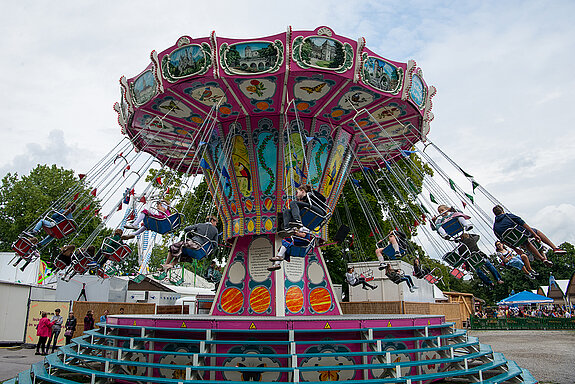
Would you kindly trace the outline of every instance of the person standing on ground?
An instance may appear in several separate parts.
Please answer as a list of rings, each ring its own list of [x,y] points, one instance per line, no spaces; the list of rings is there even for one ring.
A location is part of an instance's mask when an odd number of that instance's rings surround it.
[[[47,355],[46,341],[50,337],[52,330],[52,324],[48,318],[46,312],[41,312],[41,318],[37,326],[37,331],[38,341],[35,354],[38,355]]]
[[[66,345],[70,344],[76,329],[77,320],[74,315],[73,311],[70,311],[69,314],[68,318],[65,324],[65,331],[64,335],[66,340]]]
[[[104,312],[104,313],[100,318],[100,322],[102,323],[106,323],[107,321],[107,317],[109,313],[110,312],[106,309]]]
[[[53,322],[52,328],[52,332],[50,338],[48,339],[47,346],[47,350],[49,350],[50,346],[51,343],[52,345],[52,353],[54,353],[58,340],[59,334],[60,334],[63,323],[63,318],[60,314],[60,310],[61,309],[57,308],[54,315],[51,319],[52,324]]]
[[[93,312],[92,310],[88,310],[86,315],[84,319],[84,332],[89,330],[94,329],[94,323]]]

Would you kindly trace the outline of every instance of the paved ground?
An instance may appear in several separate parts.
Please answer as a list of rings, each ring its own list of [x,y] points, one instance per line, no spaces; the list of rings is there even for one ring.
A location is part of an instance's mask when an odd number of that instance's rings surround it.
[[[512,331],[469,331],[470,335],[478,337],[481,343],[491,345],[494,351],[503,353],[507,359],[516,361],[520,367],[527,368],[536,379],[543,383],[575,384],[575,331],[528,331],[514,330]]]
[[[470,335],[479,337],[481,343],[491,345],[494,351],[504,353],[507,359],[516,361],[521,367],[529,369],[533,376],[542,383],[575,384],[575,331],[470,331]],[[31,364],[39,361],[44,357],[35,355],[35,349],[17,348],[0,348],[0,382],[15,376],[20,372],[29,368]]]
[[[39,356],[35,355],[35,348],[30,349],[17,347],[11,348],[2,347],[0,350],[0,382],[15,377],[20,372],[29,369],[31,364],[35,363],[43,359],[43,356]]]

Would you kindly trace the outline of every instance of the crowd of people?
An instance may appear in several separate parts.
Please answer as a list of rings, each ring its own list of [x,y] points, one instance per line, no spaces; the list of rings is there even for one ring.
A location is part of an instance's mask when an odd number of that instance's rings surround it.
[[[54,352],[59,341],[60,335],[64,329],[63,337],[64,336],[66,345],[70,344],[73,337],[77,330],[78,320],[75,316],[74,311],[70,310],[66,320],[60,315],[61,311],[59,308],[55,308],[53,317],[49,318],[47,312],[42,311],[40,320],[36,326],[38,339],[35,355],[47,355],[51,349]],[[83,325],[83,330],[87,331],[95,328],[95,318],[92,310],[88,310],[84,318]],[[106,309],[100,318],[100,322],[106,322],[109,311]],[[118,314],[121,315],[125,314],[124,308],[120,308]]]
[[[553,318],[572,318],[575,311],[575,307],[569,307],[565,305],[554,305],[552,306],[524,307],[508,307],[504,306],[496,308],[488,308],[483,311],[476,311],[474,315],[477,318],[487,319],[488,318],[496,318],[500,319],[505,318],[544,318],[548,317]]]

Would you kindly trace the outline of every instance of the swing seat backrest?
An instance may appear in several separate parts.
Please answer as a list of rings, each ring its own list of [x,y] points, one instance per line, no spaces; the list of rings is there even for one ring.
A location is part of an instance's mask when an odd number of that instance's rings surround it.
[[[24,258],[28,257],[32,251],[34,246],[33,245],[31,241],[27,238],[23,237],[19,237],[12,245],[11,248],[20,256]]]
[[[465,273],[461,270],[457,268],[455,268],[449,273],[453,276],[458,279],[462,279],[460,278],[464,277]]]
[[[160,234],[165,234],[175,230],[180,227],[182,220],[181,213],[176,212],[164,218],[157,218],[149,216],[145,216],[143,223],[147,229]]]
[[[109,278],[109,277],[102,268],[100,268],[96,271],[96,275],[101,278],[104,279]]]
[[[525,232],[522,227],[518,226],[514,226],[505,230],[501,236],[501,240],[508,245],[512,247],[517,247],[521,246],[528,240],[528,236]]]
[[[87,265],[92,259],[87,253],[81,250],[77,250],[74,254],[72,258],[72,264],[73,270],[77,272],[78,273],[82,274],[88,269]]]
[[[55,219],[52,217],[57,217],[56,222],[53,226],[43,226],[44,230],[48,235],[57,239],[63,238],[76,231],[77,229],[77,225],[73,219],[70,219],[55,211],[51,216],[47,216],[46,220],[52,221]]]
[[[64,270],[67,266],[63,261],[58,258],[56,258],[53,264],[55,269],[60,270]]]
[[[467,262],[473,270],[481,267],[484,263],[484,259],[482,254],[478,252],[472,252],[466,259]]]
[[[307,200],[311,207],[304,207],[300,209],[300,213],[302,222],[305,227],[315,232],[319,231],[329,217],[329,210],[324,196],[316,191],[312,191],[307,194]]]
[[[106,256],[111,260],[118,262],[122,261],[122,260],[132,252],[131,248],[127,245],[122,243],[115,240],[111,237],[107,237],[102,244],[101,250],[102,254]]]
[[[425,274],[424,279],[427,281],[431,284],[435,284],[439,281],[437,277],[436,277],[432,274],[430,273],[426,275]]]
[[[462,264],[463,264],[464,260],[456,250],[447,253],[442,257],[443,261],[444,261],[449,265],[455,268],[458,267]]]
[[[362,277],[368,282],[374,280],[373,271],[374,270],[369,269],[360,274],[360,277]]]
[[[454,237],[460,233],[464,231],[464,229],[460,222],[459,222],[458,218],[454,217],[456,218],[452,218],[446,222],[441,226],[449,236]]]
[[[308,240],[292,234],[292,239],[294,240],[294,244],[287,250],[288,256],[301,257],[305,257],[311,252],[312,252],[315,246],[315,240],[314,236],[309,242]],[[301,245],[295,245],[295,243],[300,243]],[[303,245],[303,244],[307,242],[307,245]]]
[[[207,256],[211,254],[215,248],[214,242],[210,240],[207,236],[194,232],[186,232],[185,237],[184,243],[188,241],[192,238],[196,236],[202,238],[204,242],[200,249],[194,249],[182,247],[182,255],[188,258],[200,260]]]
[[[386,256],[391,260],[396,260],[395,251],[392,245],[390,244],[388,244],[384,249],[383,247],[382,253]],[[406,254],[406,250],[400,247],[400,255],[402,256]]]

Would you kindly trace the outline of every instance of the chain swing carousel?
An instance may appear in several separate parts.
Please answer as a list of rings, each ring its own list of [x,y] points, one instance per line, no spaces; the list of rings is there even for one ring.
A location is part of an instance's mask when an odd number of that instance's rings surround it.
[[[366,48],[363,37],[356,41],[337,35],[327,26],[311,31],[291,31],[257,39],[241,40],[217,37],[215,33],[203,38],[180,37],[175,45],[159,53],[152,51],[150,64],[138,77],[121,79],[122,100],[115,105],[122,131],[136,148],[149,153],[165,165],[188,174],[204,174],[223,226],[223,238],[233,247],[209,315],[132,315],[112,316],[96,330],[89,331],[31,369],[36,382],[72,382],[87,377],[93,382],[205,383],[226,381],[301,382],[339,381],[412,383],[455,377],[466,382],[536,382],[529,373],[445,321],[443,316],[411,315],[343,315],[320,249],[316,245],[327,239],[327,224],[351,172],[363,169],[379,170],[427,137],[435,88],[427,85],[415,62],[401,63],[385,59]],[[326,198],[325,216],[305,210],[301,219],[313,236],[312,246],[297,251],[276,271],[267,270],[281,243],[282,211],[295,197],[297,187],[306,183]]]

